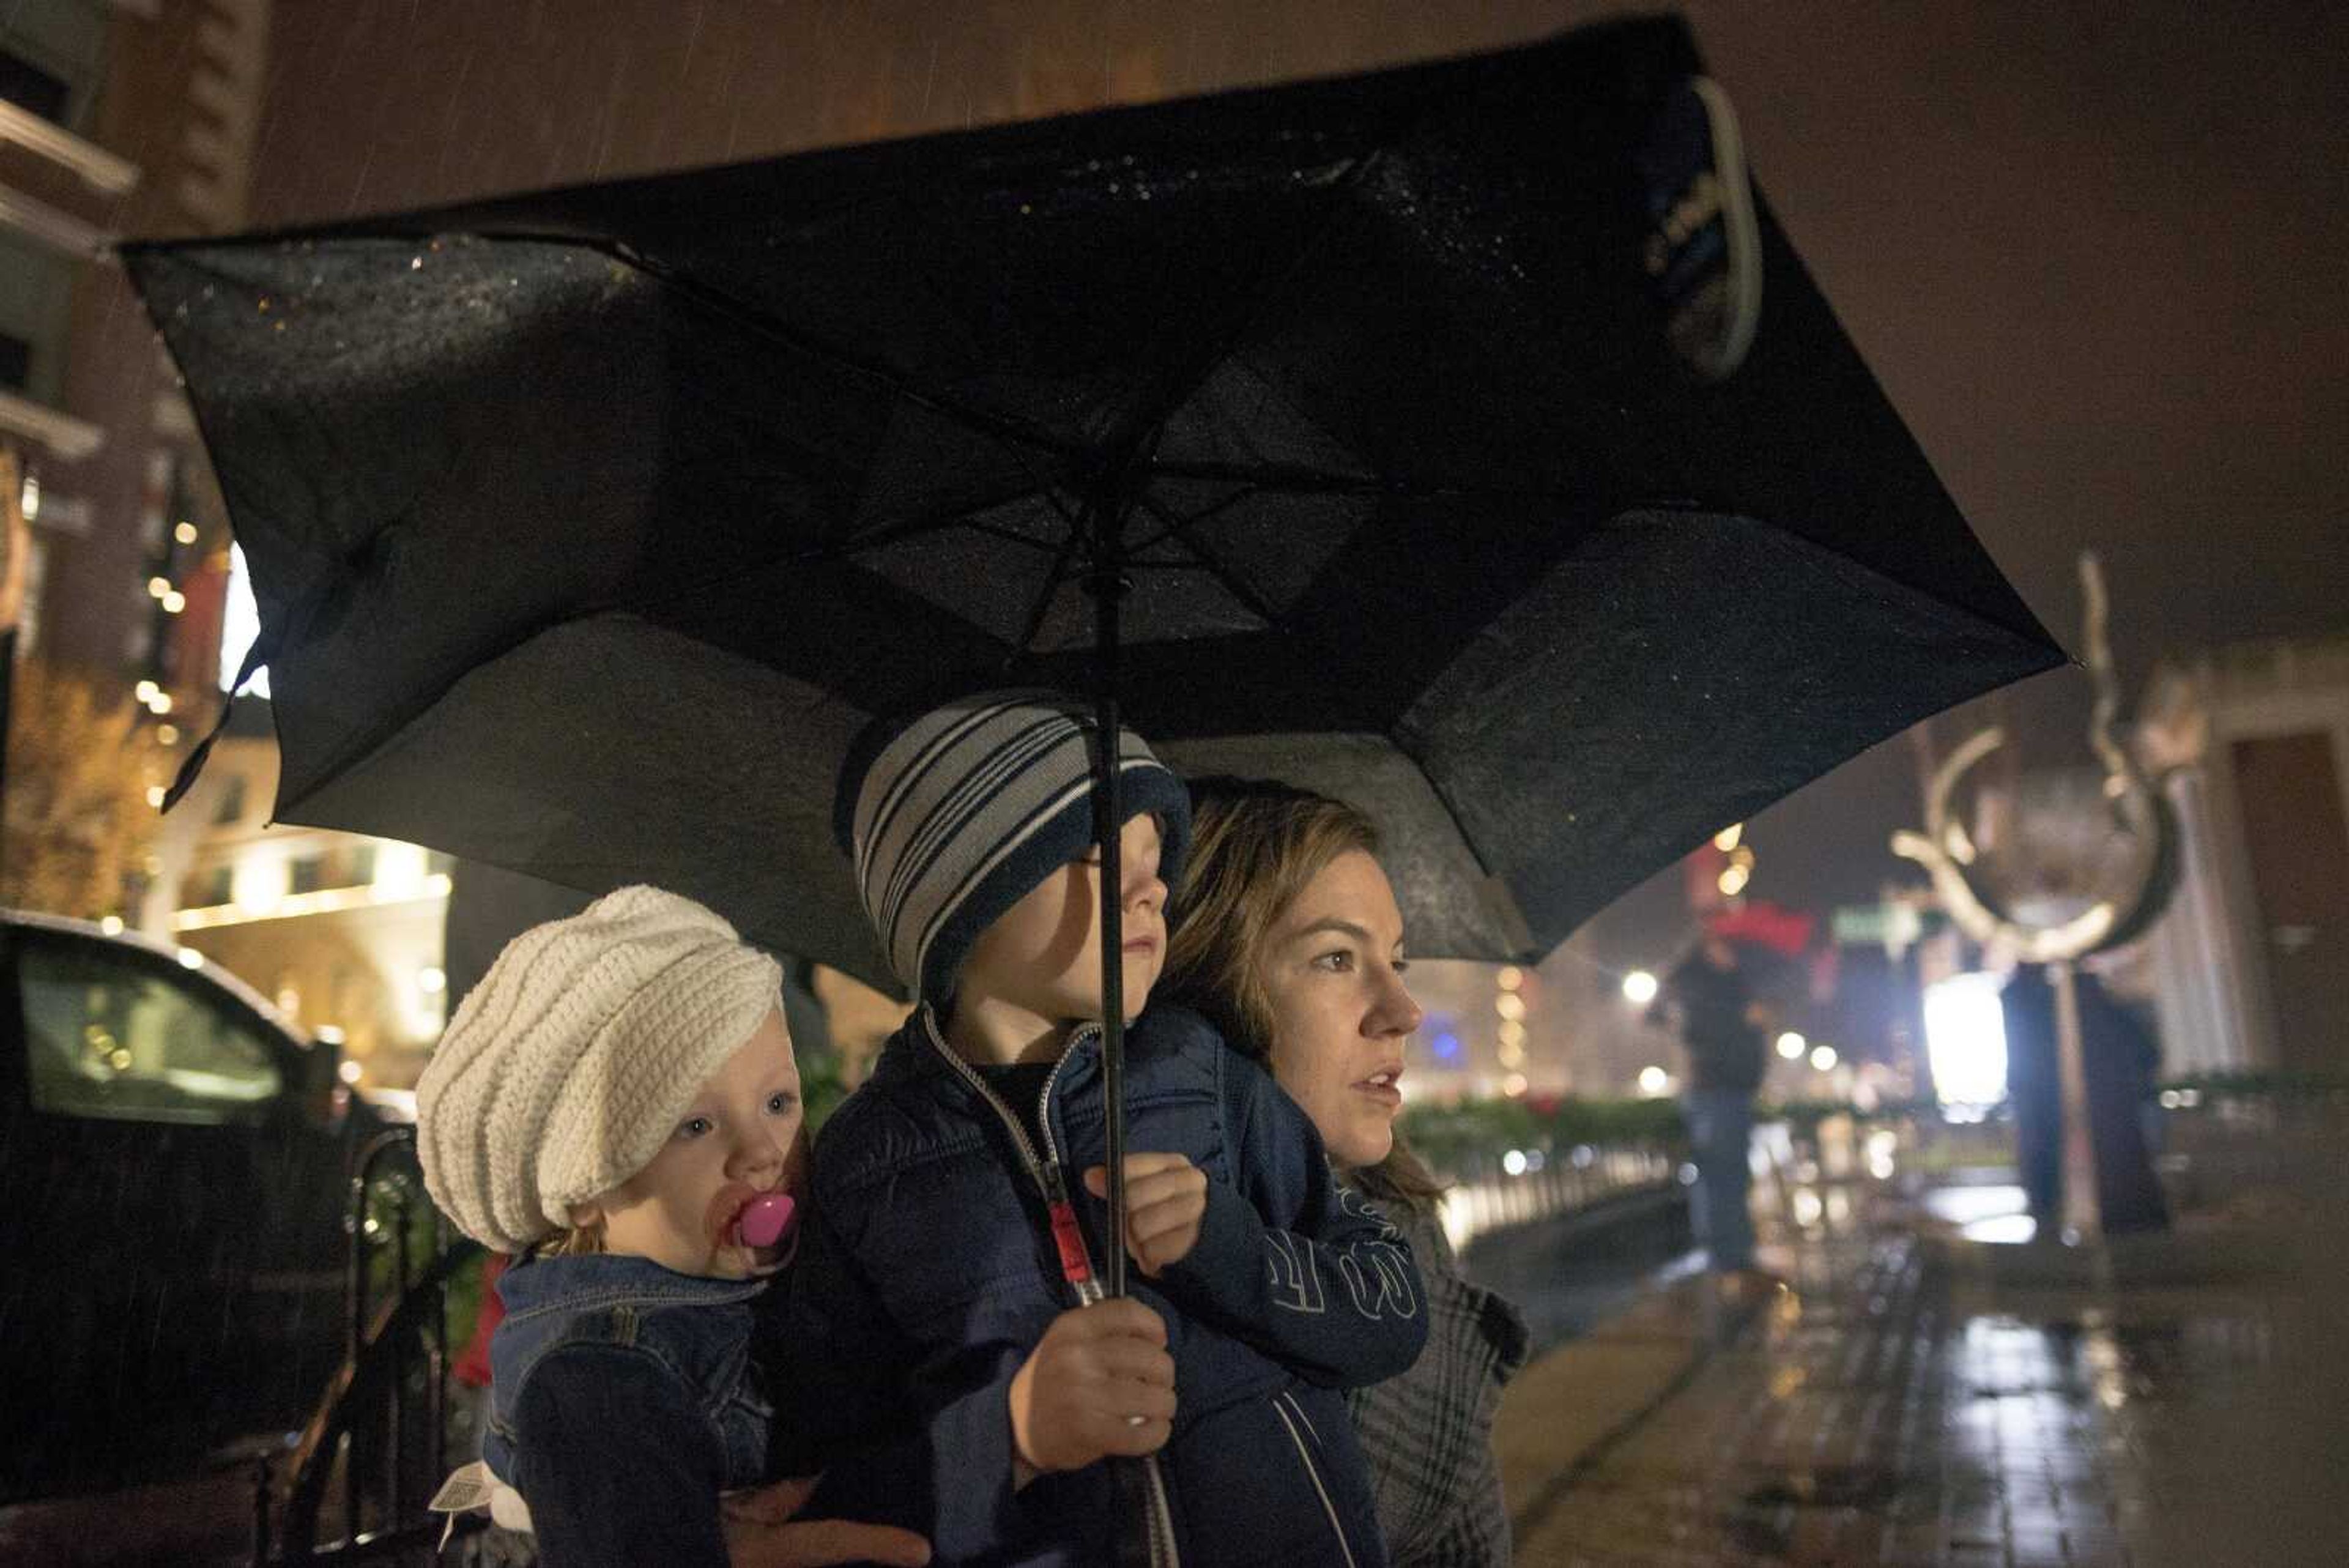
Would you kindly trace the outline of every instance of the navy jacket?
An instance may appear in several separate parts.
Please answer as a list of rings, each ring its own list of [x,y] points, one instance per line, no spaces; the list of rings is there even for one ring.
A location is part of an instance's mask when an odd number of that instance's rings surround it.
[[[1102,1260],[1106,1206],[1082,1190],[1081,1171],[1104,1160],[1098,1029],[1080,1030],[1043,1092],[1049,1147],[1039,1148],[944,1044],[926,1008],[885,1045],[871,1079],[836,1112],[815,1146],[810,1220],[773,1347],[782,1434],[814,1446],[784,1461],[791,1471],[828,1468],[822,1512],[904,1525],[931,1537],[938,1563],[1097,1563],[1110,1561],[1111,1487],[1106,1465],[1039,1479],[1015,1493],[1007,1397],[1011,1378],[1057,1314],[1098,1292],[1069,1282],[1049,1219],[1048,1190],[1073,1200],[1091,1267]],[[1178,1415],[1158,1464],[1184,1562],[1192,1568],[1384,1563],[1365,1469],[1340,1389],[1391,1377],[1414,1363],[1427,1331],[1422,1281],[1402,1233],[1335,1179],[1313,1126],[1260,1067],[1229,1050],[1195,1013],[1167,1007],[1149,1012],[1127,1034],[1128,1147],[1185,1154],[1211,1179],[1199,1242],[1154,1282],[1129,1269],[1132,1293],[1164,1317],[1177,1376]]]
[[[772,1413],[750,1355],[753,1300],[768,1288],[762,1280],[737,1282],[679,1274],[642,1257],[600,1255],[531,1258],[504,1273],[497,1285],[508,1312],[492,1338],[492,1399],[482,1458],[529,1505],[542,1561],[549,1568],[657,1563],[682,1568],[721,1568],[729,1562],[717,1503],[720,1490],[755,1484],[765,1478]]]

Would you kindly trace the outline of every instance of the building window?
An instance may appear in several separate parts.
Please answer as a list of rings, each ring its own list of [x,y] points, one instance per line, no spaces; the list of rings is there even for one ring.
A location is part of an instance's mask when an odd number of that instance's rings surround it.
[[[26,390],[29,383],[32,347],[29,341],[0,330],[0,387],[21,393]]]
[[[298,895],[319,891],[325,884],[325,857],[319,853],[295,857],[289,863],[289,888],[291,893]]]
[[[69,84],[11,51],[0,50],[0,97],[54,124],[63,122],[70,94]]]
[[[192,874],[184,880],[181,886],[181,906],[184,909],[217,908],[231,903],[233,896],[233,871],[232,867],[223,865],[207,868]]]
[[[377,858],[376,846],[370,843],[362,843],[349,847],[346,853],[346,873],[340,885],[347,887],[367,887],[374,880]]]
[[[217,826],[226,826],[240,822],[245,811],[245,781],[242,774],[231,773],[215,808],[212,821]]]

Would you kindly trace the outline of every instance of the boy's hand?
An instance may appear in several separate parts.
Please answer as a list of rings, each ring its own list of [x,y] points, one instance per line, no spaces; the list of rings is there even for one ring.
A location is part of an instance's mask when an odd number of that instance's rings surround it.
[[[922,1568],[932,1557],[928,1542],[915,1532],[894,1527],[831,1520],[789,1523],[813,1490],[818,1478],[809,1477],[781,1481],[720,1498],[721,1511],[731,1568],[824,1568],[828,1565],[874,1563],[903,1568]]]
[[[1175,1404],[1174,1363],[1165,1347],[1165,1324],[1153,1309],[1128,1297],[1065,1311],[1054,1320],[1011,1382],[1009,1402],[1016,1459],[1031,1471],[1070,1470],[1109,1456],[1137,1456],[1154,1452],[1167,1441]]]
[[[1126,1156],[1127,1251],[1143,1274],[1152,1278],[1186,1255],[1198,1241],[1206,1204],[1206,1176],[1181,1154],[1136,1151]],[[1085,1186],[1095,1197],[1107,1199],[1107,1168],[1096,1166],[1084,1172]]]

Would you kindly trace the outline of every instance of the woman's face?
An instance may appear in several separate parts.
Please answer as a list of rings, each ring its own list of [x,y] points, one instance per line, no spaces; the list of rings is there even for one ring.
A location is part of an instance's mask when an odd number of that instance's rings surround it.
[[[1403,1044],[1423,1015],[1403,982],[1402,922],[1388,879],[1370,854],[1350,850],[1332,860],[1303,888],[1268,935],[1262,975],[1274,1022],[1269,1062],[1277,1080],[1315,1123],[1333,1159],[1342,1168],[1369,1168],[1385,1158],[1392,1145],[1392,1123],[1402,1104],[1398,1083],[1404,1067]]]

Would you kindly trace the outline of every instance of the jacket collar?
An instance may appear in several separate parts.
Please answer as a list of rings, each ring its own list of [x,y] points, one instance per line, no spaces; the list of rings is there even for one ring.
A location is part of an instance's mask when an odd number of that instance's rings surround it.
[[[510,1321],[546,1311],[569,1312],[606,1305],[716,1305],[750,1301],[767,1287],[767,1278],[735,1281],[679,1273],[647,1259],[627,1255],[591,1254],[530,1258],[502,1274],[497,1287]]]
[[[884,1044],[870,1078],[879,1086],[938,1079],[952,1086],[949,1093],[967,1097],[972,1094],[967,1082],[947,1059],[950,1050],[931,1003],[920,1002],[903,1026]],[[1071,1032],[1061,1060],[1075,1053],[1078,1059],[1068,1062],[1061,1076],[1063,1088],[1076,1085],[1098,1068],[1100,1025],[1085,1023]]]

